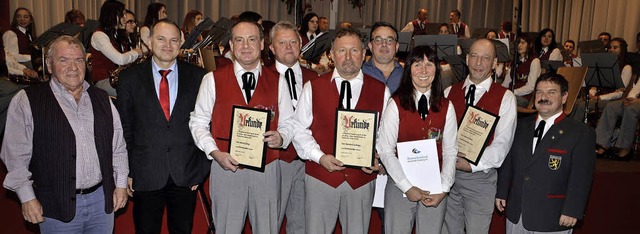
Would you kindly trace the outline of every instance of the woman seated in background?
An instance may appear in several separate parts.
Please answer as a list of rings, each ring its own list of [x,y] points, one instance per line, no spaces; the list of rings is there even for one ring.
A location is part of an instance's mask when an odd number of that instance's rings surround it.
[[[312,12],[308,13],[303,17],[299,32],[302,40],[301,42],[301,46],[303,47],[311,40],[317,36],[316,32],[318,28],[318,18],[317,14],[316,14]]]
[[[167,18],[166,7],[163,3],[152,3],[147,6],[147,11],[143,25],[140,29],[140,33],[142,41],[145,45],[150,46],[150,40],[149,36],[150,32],[150,28],[159,20]]]
[[[385,208],[384,223],[385,233],[411,233],[414,223],[416,233],[440,233],[443,223],[447,205],[445,198],[455,180],[455,167],[457,156],[456,138],[457,134],[456,114],[452,103],[444,97],[444,92],[440,82],[440,68],[434,51],[428,46],[418,46],[409,53],[399,88],[390,99],[382,117],[379,142],[376,148],[389,176],[385,190]],[[440,178],[423,178],[441,182],[442,188],[441,194],[434,191],[426,191],[413,185],[407,178],[398,158],[397,143],[425,139],[436,140],[438,159],[441,163]]]
[[[440,35],[444,35],[451,34],[451,31],[448,24],[446,23],[442,23],[439,27],[438,34]]]
[[[485,38],[490,39],[498,39],[498,33],[496,32],[497,31],[492,29],[488,31],[484,36]]]
[[[31,78],[38,78],[38,73],[34,68],[31,61],[32,47],[31,45],[32,41],[36,39],[35,27],[33,17],[30,10],[21,7],[16,9],[14,12],[13,18],[10,29],[4,33],[2,38],[5,52],[7,69],[10,75],[25,76]]]
[[[192,32],[198,24],[203,21],[203,17],[202,13],[196,10],[191,10],[186,14],[181,27],[181,30],[184,35],[184,38],[188,38],[191,31]],[[202,35],[198,36],[197,42],[199,42],[203,40]]]
[[[519,36],[519,41],[517,49],[518,55],[517,68],[515,72],[515,80],[512,79],[512,73],[506,74],[504,81],[502,82],[502,86],[509,89],[513,86],[514,95],[516,95],[518,107],[527,107],[534,91],[536,81],[540,75],[541,71],[540,60],[535,55],[533,48],[534,39],[525,34]]]
[[[563,61],[562,55],[560,51],[557,47],[557,43],[555,38],[555,34],[553,30],[549,28],[545,28],[539,33],[535,43],[535,49],[538,58],[542,61],[550,60],[551,61]]]
[[[96,87],[103,89],[111,96],[117,96],[116,91],[111,85],[109,81],[110,73],[115,70],[120,66],[135,62],[140,57],[143,55],[142,51],[129,43],[125,32],[118,33],[118,29],[126,29],[128,24],[131,27],[135,27],[135,23],[127,23],[131,20],[135,21],[133,14],[125,13],[125,5],[117,1],[106,1],[101,8],[99,20],[101,26],[92,34],[90,51],[92,55],[92,70],[91,74],[92,80]]]
[[[626,87],[631,84],[632,69],[631,65],[627,64],[626,57],[628,50],[628,44],[623,38],[614,38],[609,42],[610,46],[609,52],[617,55],[618,61],[618,69],[620,69],[620,73],[624,88],[615,89],[592,87],[589,90],[590,102],[589,106],[591,111],[597,108],[599,110],[603,110],[609,101],[620,99],[622,96]],[[578,99],[575,104],[573,111],[571,115],[573,118],[581,121],[584,120],[585,108],[585,101],[581,99]]]

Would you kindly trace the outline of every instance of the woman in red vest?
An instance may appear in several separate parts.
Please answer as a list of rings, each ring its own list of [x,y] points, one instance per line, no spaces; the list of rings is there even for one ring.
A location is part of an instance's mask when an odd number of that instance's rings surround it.
[[[455,166],[457,151],[456,141],[457,131],[456,114],[452,103],[444,97],[443,88],[441,87],[440,66],[434,51],[427,46],[418,46],[408,55],[400,86],[390,101],[381,119],[380,135],[377,148],[380,157],[390,177],[385,190],[385,216],[384,225],[386,233],[411,233],[414,219],[417,233],[440,233],[444,218],[446,207],[446,196],[454,182],[455,176]],[[423,178],[440,182],[442,186],[442,192],[432,194],[413,185],[414,181],[409,181],[401,165],[396,152],[396,143],[435,138],[440,166],[440,178]]]
[[[518,64],[515,75],[515,82],[511,77],[512,75],[510,71],[503,82],[502,86],[509,89],[513,86],[513,91],[517,99],[517,107],[527,107],[534,91],[536,81],[540,75],[541,71],[540,59],[538,59],[533,49],[533,45],[534,39],[525,34],[519,36],[518,50],[519,60],[515,62]]]
[[[28,9],[20,7],[15,10],[10,29],[4,33],[2,38],[6,56],[6,64],[10,75],[27,76],[33,78],[37,77],[38,73],[33,68],[31,61],[31,52],[32,48],[30,44],[36,39],[35,27],[33,17],[31,13]]]

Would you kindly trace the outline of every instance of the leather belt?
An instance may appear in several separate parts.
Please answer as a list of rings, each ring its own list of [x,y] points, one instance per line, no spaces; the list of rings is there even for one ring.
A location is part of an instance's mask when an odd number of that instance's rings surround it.
[[[95,191],[100,187],[102,186],[102,182],[99,182],[99,183],[91,187],[87,188],[80,189],[76,189],[76,194],[87,194],[91,193]]]

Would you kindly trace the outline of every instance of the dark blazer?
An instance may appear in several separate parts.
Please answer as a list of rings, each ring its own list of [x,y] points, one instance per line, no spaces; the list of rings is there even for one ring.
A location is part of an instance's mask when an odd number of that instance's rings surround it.
[[[206,71],[193,65],[178,60],[178,89],[176,101],[169,121],[167,121],[162,110],[154,85],[151,60],[131,67],[121,72],[119,78],[117,107],[120,114],[129,156],[130,177],[134,179],[133,189],[140,191],[152,191],[161,189],[165,186],[170,175],[176,185],[184,187],[202,183],[210,171],[210,163],[202,152],[196,147],[188,125],[191,111],[193,110],[201,81]]]
[[[522,214],[523,225],[527,230],[548,232],[566,230],[570,228],[559,226],[559,219],[562,214],[582,220],[590,190],[595,166],[595,133],[593,129],[562,114],[544,136],[532,155],[532,148],[536,115],[519,120],[511,149],[499,171],[496,198],[507,199],[506,214],[508,219],[516,224]]]

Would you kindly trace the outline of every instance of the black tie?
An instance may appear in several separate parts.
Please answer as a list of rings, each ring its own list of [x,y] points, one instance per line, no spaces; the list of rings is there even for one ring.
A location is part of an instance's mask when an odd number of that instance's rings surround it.
[[[348,81],[344,80],[341,84],[340,99],[340,103],[339,103],[342,108],[344,108],[343,102],[345,98],[345,92],[346,94],[346,109],[351,109],[351,106],[350,101],[352,97],[350,84]]]
[[[534,137],[537,137],[536,143],[536,147],[538,146],[543,136],[543,134],[546,122],[543,119],[538,125],[534,132]]]
[[[418,111],[422,119],[425,120],[426,116],[429,114],[428,107],[428,102],[426,96],[423,94],[419,100],[418,105]]]
[[[539,57],[541,58],[546,52],[544,51],[546,50],[541,50],[540,53]]]
[[[247,101],[247,103],[249,103],[251,98],[251,90],[255,89],[255,78],[253,73],[251,72],[245,72],[242,76],[243,81],[243,85],[242,89],[244,90]]]
[[[315,36],[314,34],[310,34],[310,40],[313,40]]]
[[[297,100],[296,83],[295,76],[293,70],[290,68],[288,68],[285,73],[285,77],[287,81],[288,87],[289,88],[291,97],[295,100]]]
[[[468,90],[467,94],[465,98],[466,100],[466,104],[472,106],[474,105],[475,98],[475,94],[476,86],[473,84],[471,84],[468,89]]]

